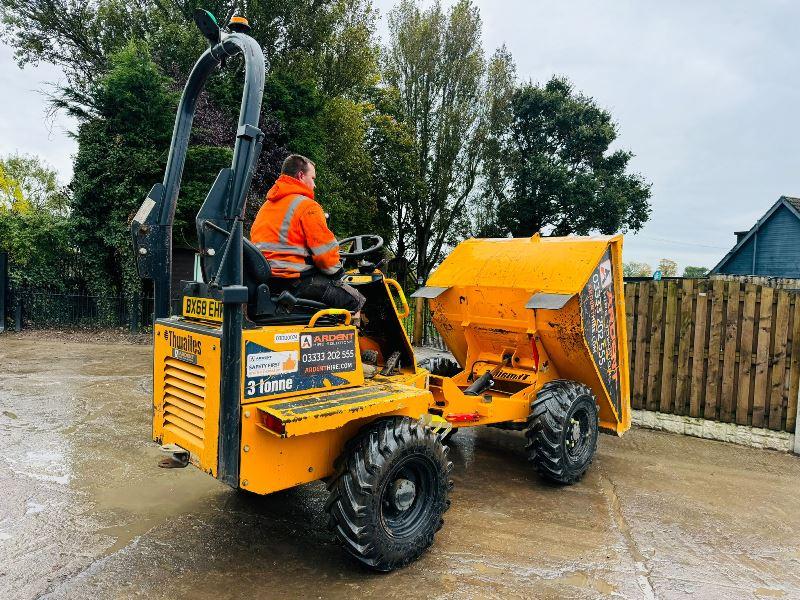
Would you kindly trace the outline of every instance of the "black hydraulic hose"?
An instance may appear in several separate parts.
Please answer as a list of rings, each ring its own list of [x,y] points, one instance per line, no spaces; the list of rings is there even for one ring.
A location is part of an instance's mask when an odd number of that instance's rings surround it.
[[[226,264],[232,243],[236,238],[242,222],[237,219],[234,224],[233,232],[233,236],[225,232],[228,237],[219,265],[218,270],[209,283],[213,287],[219,287],[218,282]]]

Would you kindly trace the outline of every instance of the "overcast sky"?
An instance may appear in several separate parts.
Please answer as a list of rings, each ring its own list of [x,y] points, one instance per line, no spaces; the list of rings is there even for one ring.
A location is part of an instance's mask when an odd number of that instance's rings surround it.
[[[703,2],[579,1],[477,0],[483,19],[487,53],[504,42],[513,53],[521,79],[543,82],[555,74],[568,76],[577,88],[611,111],[620,128],[619,146],[635,152],[632,168],[653,183],[652,218],[639,234],[626,236],[625,260],[645,261],[654,266],[662,256],[672,258],[681,265],[713,266],[734,243],[733,231],[747,229],[782,195],[800,195],[798,108],[800,104],[800,40],[796,30],[800,17],[800,3],[788,0]],[[41,155],[58,169],[64,181],[69,181],[75,145],[66,133],[73,125],[63,116],[45,120],[46,103],[37,91],[61,74],[47,65],[20,71],[12,61],[10,49],[0,46],[0,155],[16,151]],[[391,0],[374,2],[383,14],[395,3]]]

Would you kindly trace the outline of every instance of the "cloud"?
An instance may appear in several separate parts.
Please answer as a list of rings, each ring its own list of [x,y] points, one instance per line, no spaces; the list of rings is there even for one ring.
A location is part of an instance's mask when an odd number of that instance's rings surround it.
[[[39,155],[58,171],[61,183],[69,183],[72,173],[72,155],[78,150],[75,142],[67,133],[75,128],[75,122],[60,113],[51,118],[47,117],[47,103],[42,91],[49,89],[46,84],[60,80],[63,75],[59,69],[50,65],[28,66],[23,70],[19,69],[13,59],[13,52],[8,46],[0,45],[0,87],[3,97],[0,113],[0,155],[18,153]]]

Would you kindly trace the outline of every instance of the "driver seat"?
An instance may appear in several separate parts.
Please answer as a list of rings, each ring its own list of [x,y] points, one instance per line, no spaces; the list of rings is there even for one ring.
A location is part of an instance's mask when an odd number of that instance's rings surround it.
[[[275,296],[270,293],[269,283],[273,281],[271,269],[268,261],[263,254],[250,240],[243,238],[243,282],[248,290],[248,317],[255,322],[280,321],[285,322],[289,316],[291,320],[307,320],[310,315],[321,309],[331,308],[324,303],[307,299],[298,298],[286,290]]]

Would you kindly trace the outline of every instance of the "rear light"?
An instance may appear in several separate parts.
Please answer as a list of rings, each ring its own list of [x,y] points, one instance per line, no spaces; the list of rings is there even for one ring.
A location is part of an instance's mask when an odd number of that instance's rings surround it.
[[[259,411],[261,419],[261,425],[270,431],[279,435],[285,435],[285,424],[280,419],[269,413],[261,411]]]
[[[480,416],[477,411],[472,413],[451,413],[446,415],[445,418],[448,421],[452,423],[472,422],[480,420]]]
[[[540,360],[536,336],[530,336],[531,343],[533,360],[533,371],[538,373],[539,367],[539,362]]]

